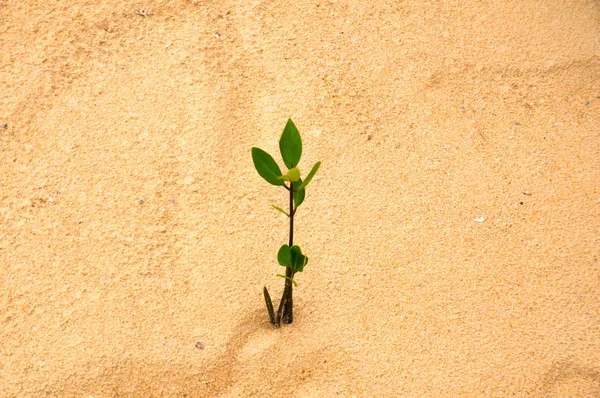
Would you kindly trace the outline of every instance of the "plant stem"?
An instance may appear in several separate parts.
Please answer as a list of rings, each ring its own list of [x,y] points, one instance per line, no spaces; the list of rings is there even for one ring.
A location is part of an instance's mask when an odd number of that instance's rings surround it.
[[[280,326],[278,322],[276,321],[276,317],[274,311],[271,299],[267,289],[265,285],[263,291],[265,300],[269,315],[271,323],[276,326],[278,327]]]
[[[289,324],[293,322],[293,286],[292,281],[294,273],[291,267],[286,267],[286,277],[284,290],[277,315],[277,321],[281,320],[285,324]],[[294,194],[293,183],[291,181],[289,190],[290,194],[290,210],[289,214],[290,224],[289,243],[289,247],[293,247],[293,241],[294,209],[294,203],[293,198]]]

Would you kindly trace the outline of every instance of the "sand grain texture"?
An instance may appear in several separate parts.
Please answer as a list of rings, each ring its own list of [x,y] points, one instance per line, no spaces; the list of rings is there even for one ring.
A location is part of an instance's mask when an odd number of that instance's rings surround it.
[[[0,397],[226,396],[496,396],[600,397],[600,191],[600,3],[596,1],[433,2],[411,1],[153,1],[55,2],[0,0]],[[249,150],[254,145],[276,154],[278,138],[288,117],[293,117],[304,139],[303,174],[318,160],[324,161],[297,215],[295,239],[311,259],[295,291],[295,323],[278,330],[271,329],[261,294],[263,284],[278,298],[284,286],[274,254],[287,239],[287,219],[269,205],[286,206],[285,192],[262,181],[253,168]]]

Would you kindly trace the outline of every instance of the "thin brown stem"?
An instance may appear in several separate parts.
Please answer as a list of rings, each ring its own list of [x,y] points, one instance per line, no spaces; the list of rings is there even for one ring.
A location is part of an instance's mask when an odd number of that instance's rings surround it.
[[[294,273],[291,267],[286,267],[286,275],[284,291],[282,297],[278,310],[276,320],[279,324],[280,320],[285,324],[289,324],[293,322],[293,284],[291,280],[293,279]],[[294,215],[295,214],[294,207],[294,195],[293,182],[291,182],[289,190],[290,194],[289,200],[290,210],[289,215],[290,222],[289,243],[289,247],[293,247],[293,237]]]

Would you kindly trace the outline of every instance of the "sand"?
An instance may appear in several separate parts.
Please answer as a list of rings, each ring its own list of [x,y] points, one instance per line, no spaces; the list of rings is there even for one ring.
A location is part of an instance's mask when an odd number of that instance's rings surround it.
[[[59,2],[0,0],[0,395],[4,397],[299,397],[600,396],[600,3],[596,1],[427,2],[419,1],[147,1]],[[265,183],[254,170],[249,149],[255,145],[277,155],[279,134],[291,116],[302,134],[305,149],[299,166],[304,176],[316,161],[324,162],[296,216],[295,240],[311,258],[294,292],[295,321],[277,330],[270,325],[262,296],[264,284],[278,298],[284,287],[275,253],[287,239],[287,218],[270,207],[286,205],[286,191]]]

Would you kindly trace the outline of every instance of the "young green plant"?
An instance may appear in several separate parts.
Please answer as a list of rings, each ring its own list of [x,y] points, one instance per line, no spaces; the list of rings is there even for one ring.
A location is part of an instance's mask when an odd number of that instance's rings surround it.
[[[259,175],[272,185],[281,186],[289,192],[289,213],[280,207],[273,205],[271,206],[289,218],[289,243],[281,246],[277,254],[277,259],[279,264],[286,267],[285,275],[281,274],[276,275],[285,279],[285,286],[277,312],[275,312],[269,293],[265,285],[263,292],[271,323],[279,328],[281,323],[290,324],[293,320],[293,288],[296,284],[294,277],[297,272],[302,272],[308,261],[308,257],[303,254],[301,248],[293,243],[294,216],[298,208],[304,201],[306,188],[320,167],[321,162],[316,163],[303,181],[298,166],[302,153],[302,144],[301,137],[293,121],[289,119],[281,135],[279,142],[280,152],[285,165],[288,169],[286,175],[282,174],[281,170],[271,155],[257,147],[252,147],[252,157],[254,165]]]

